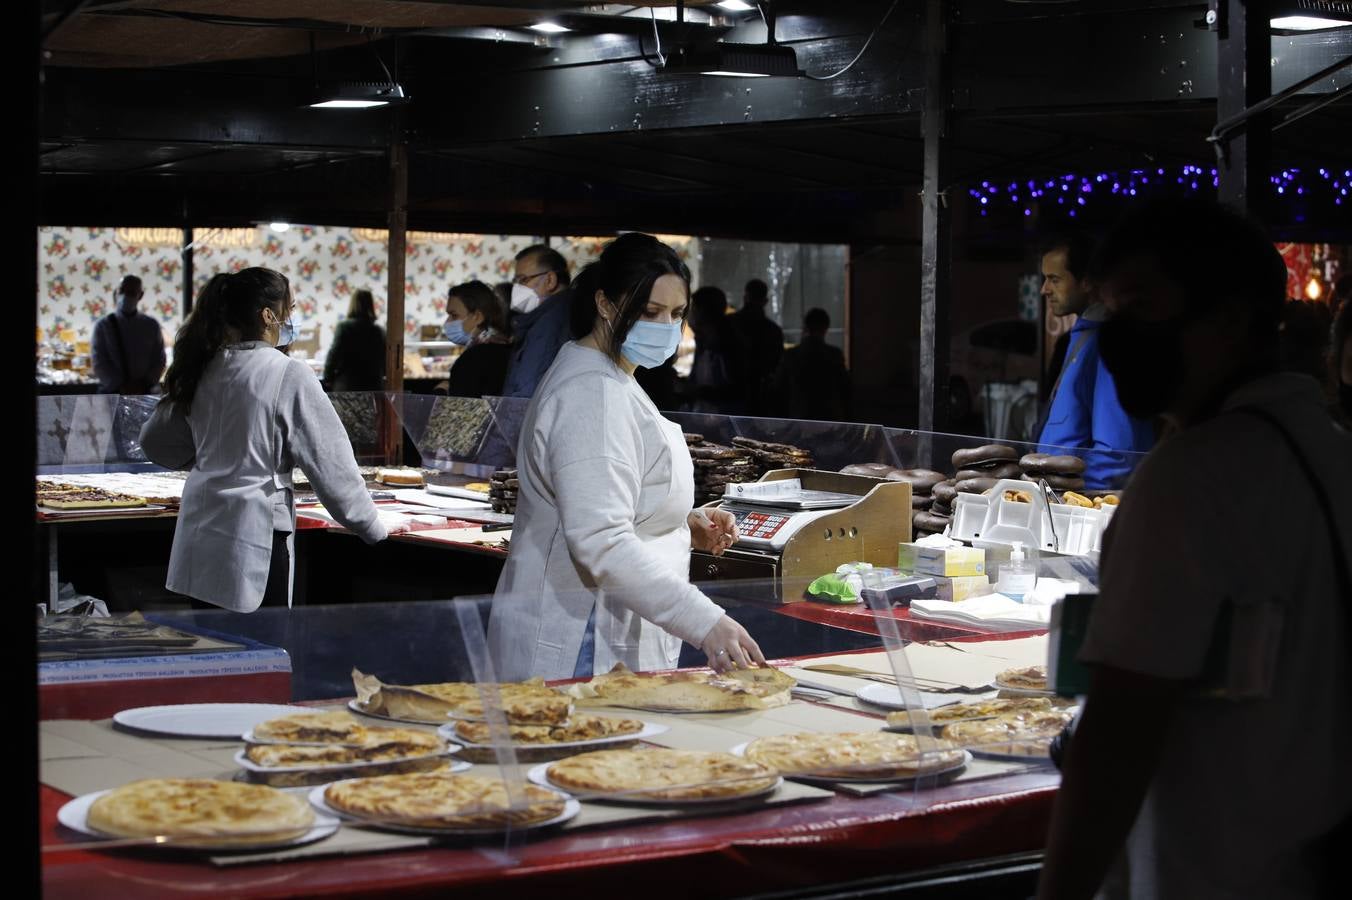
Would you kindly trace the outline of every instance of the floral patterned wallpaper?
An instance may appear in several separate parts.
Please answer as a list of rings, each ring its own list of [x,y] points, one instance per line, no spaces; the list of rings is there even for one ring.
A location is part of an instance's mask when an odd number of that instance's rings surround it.
[[[175,230],[55,226],[39,229],[39,323],[45,336],[54,337],[62,329],[74,330],[77,340],[88,340],[97,320],[113,310],[113,293],[124,274],[141,276],[146,293],[140,310],[161,320],[168,343],[182,320],[182,263]],[[383,232],[339,227],[293,225],[280,233],[265,225],[244,229],[194,231],[194,291],[200,291],[212,275],[260,265],[276,269],[289,278],[296,301],[294,317],[298,330],[318,325],[321,346],[327,346],[354,290],[367,287],[377,296],[377,313],[383,317],[389,249]],[[412,338],[421,324],[440,324],[444,317],[446,288],[476,278],[491,284],[511,279],[516,252],[542,239],[533,236],[427,234],[414,232],[405,252],[405,333]],[[550,243],[567,258],[574,273],[598,255],[607,238],[556,238]],[[681,236],[665,236],[681,253],[694,273],[698,272],[699,240]]]

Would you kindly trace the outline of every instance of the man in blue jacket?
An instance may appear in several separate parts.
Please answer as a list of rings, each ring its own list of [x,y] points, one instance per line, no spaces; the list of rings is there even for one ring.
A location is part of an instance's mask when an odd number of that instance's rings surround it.
[[[1086,462],[1085,481],[1088,490],[1120,489],[1133,465],[1119,451],[1147,452],[1155,441],[1152,423],[1128,416],[1119,402],[1114,381],[1100,359],[1097,333],[1105,315],[1086,276],[1093,247],[1084,235],[1073,234],[1048,241],[1041,259],[1042,295],[1049,300],[1052,314],[1059,316],[1074,314],[1079,316],[1070,333],[1065,358],[1038,433],[1039,451],[1062,454],[1064,448],[1079,449]]]
[[[571,293],[568,288],[570,277],[566,260],[556,251],[542,243],[525,248],[516,256],[511,301],[513,345],[502,395],[509,397],[531,397],[544,374],[552,364],[560,347],[572,338],[570,327]]]

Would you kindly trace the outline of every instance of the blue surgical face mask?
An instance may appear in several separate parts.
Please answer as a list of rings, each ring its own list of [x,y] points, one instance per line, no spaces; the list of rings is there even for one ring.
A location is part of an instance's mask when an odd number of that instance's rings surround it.
[[[655,368],[660,366],[674,354],[680,342],[682,333],[682,322],[662,323],[638,320],[632,326],[621,347],[621,356],[633,365],[644,368]]]
[[[471,335],[465,330],[462,320],[455,320],[448,318],[443,325],[442,331],[444,336],[450,341],[458,345],[463,346],[469,343],[471,339]]]
[[[279,325],[279,331],[278,340],[276,346],[280,348],[290,346],[296,339],[296,333],[292,319],[289,317]]]

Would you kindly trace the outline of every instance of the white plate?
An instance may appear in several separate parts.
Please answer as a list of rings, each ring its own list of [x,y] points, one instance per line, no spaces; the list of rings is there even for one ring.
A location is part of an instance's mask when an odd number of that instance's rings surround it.
[[[904,710],[908,708],[899,690],[895,685],[873,682],[859,688],[855,693],[855,697],[861,701],[891,710]],[[953,702],[957,702],[959,698],[955,697]]]
[[[507,826],[474,829],[458,828],[437,828],[368,821],[360,817],[333,809],[325,803],[324,792],[330,785],[322,785],[310,790],[309,797],[311,804],[322,814],[338,818],[360,826],[401,833],[421,835],[481,835],[540,829],[563,823],[577,816],[581,808],[578,801],[555,788],[549,788],[567,799],[563,812],[554,818],[529,825]],[[341,781],[333,784],[346,783]]]
[[[339,819],[331,814],[319,814],[309,832],[294,838],[268,843],[252,844],[245,846],[235,843],[213,844],[201,844],[195,843],[190,846],[174,842],[158,843],[148,840],[145,846],[153,846],[164,849],[220,852],[224,851],[251,852],[297,846],[324,839],[336,832],[340,824]],[[89,826],[87,819],[89,809],[96,800],[110,791],[106,790],[80,796],[67,802],[58,810],[57,819],[65,827],[94,838],[106,840],[120,840],[124,838],[98,831]]]
[[[694,806],[735,804],[762,798],[776,791],[784,779],[776,777],[773,783],[764,788],[753,793],[731,797],[676,799],[667,799],[643,797],[635,793],[626,793],[611,795],[598,794],[586,796],[582,799],[593,801],[601,801],[650,806]],[[562,791],[567,790],[549,781],[547,771],[552,762],[547,762],[532,767],[527,774],[528,779],[539,786]]]
[[[662,724],[645,722],[643,730],[629,734],[613,735],[584,740],[565,742],[546,742],[540,743],[518,742],[507,745],[499,745],[488,743],[481,744],[467,740],[456,733],[454,722],[439,727],[438,733],[444,740],[461,742],[468,748],[483,748],[490,749],[500,746],[511,746],[517,749],[547,749],[596,746],[629,741],[641,740],[669,731],[669,726]]]
[[[404,763],[433,759],[451,754],[462,748],[456,744],[448,744],[446,750],[415,756],[384,760],[339,763],[324,765],[281,767],[266,767],[257,765],[245,756],[246,750],[237,751],[233,761],[246,771],[269,774],[282,773],[312,773],[328,771],[366,768],[374,766],[387,766]],[[463,762],[463,768],[468,768],[470,764]]]
[[[985,759],[1013,762],[1020,762],[1031,765],[1051,765],[1052,762],[1049,755],[1037,755],[1005,753],[994,750],[984,749],[979,745],[973,745],[968,748],[972,755]],[[992,746],[1002,746],[1006,741]]]
[[[789,773],[788,777],[796,780],[827,784],[834,783],[908,783],[920,778],[949,774],[961,771],[972,761],[973,754],[964,750],[963,759],[955,764],[939,769],[915,775],[901,775],[892,777],[872,775],[848,776],[835,776],[808,774]],[[744,756],[746,748],[750,742],[745,742],[732,748],[730,752],[739,756]]]
[[[172,736],[198,738],[240,740],[244,734],[263,722],[279,717],[314,712],[311,708],[287,705],[256,703],[206,703],[143,707],[123,710],[114,715],[113,720],[116,724],[137,730]]]
[[[351,699],[348,704],[349,709],[361,715],[373,718],[387,721],[404,723],[408,724],[435,725],[439,724],[441,720],[432,721],[407,718],[399,718],[367,710],[355,699]]]

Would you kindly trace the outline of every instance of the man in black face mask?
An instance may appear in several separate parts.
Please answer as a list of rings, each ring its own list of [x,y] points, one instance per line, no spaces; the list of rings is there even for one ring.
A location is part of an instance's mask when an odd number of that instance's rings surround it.
[[[1100,337],[1103,358],[1129,414],[1164,417],[1170,431],[1135,472],[1104,540],[1099,593],[1080,656],[1093,673],[1083,715],[1067,746],[1039,897],[1089,897],[1103,885],[1109,895],[1137,897],[1324,896],[1352,816],[1352,717],[1339,714],[1352,690],[1352,574],[1352,436],[1332,424],[1319,383],[1308,375],[1277,372],[1278,325],[1285,297],[1286,267],[1268,238],[1250,221],[1213,203],[1175,201],[1137,211],[1104,242],[1095,269],[1109,315]],[[1115,858],[1125,862],[1104,882]]]

